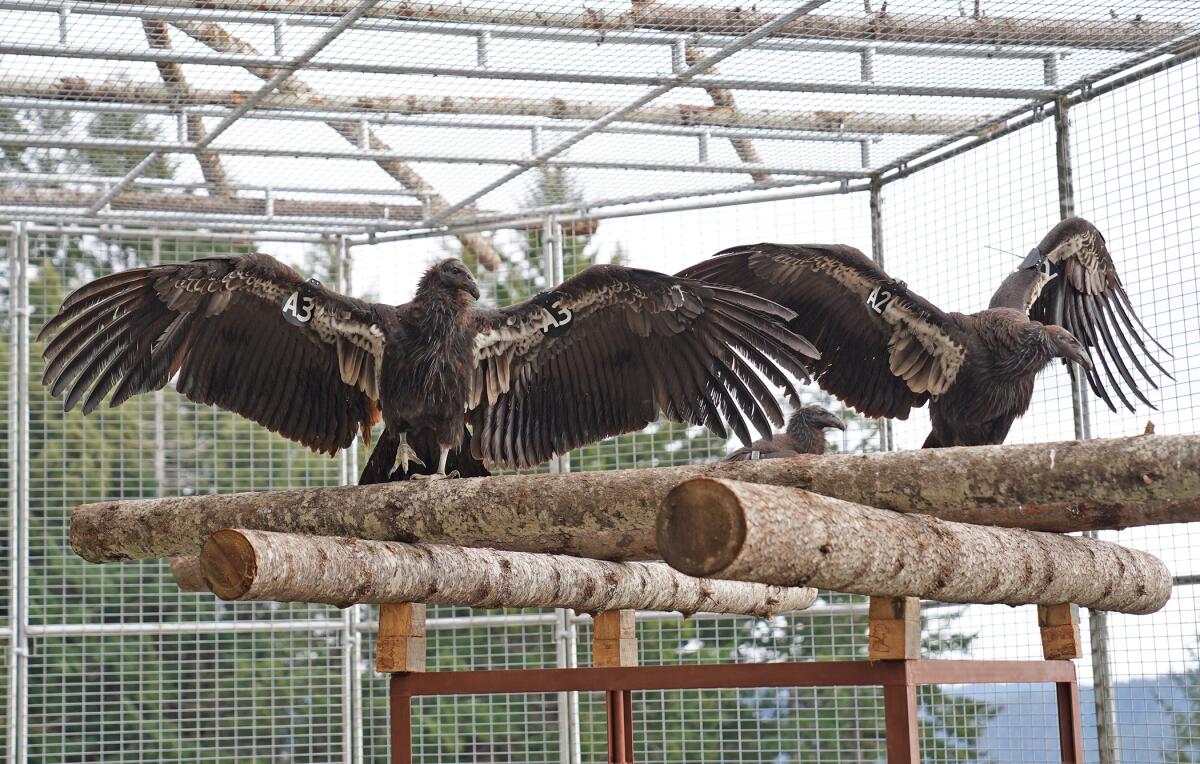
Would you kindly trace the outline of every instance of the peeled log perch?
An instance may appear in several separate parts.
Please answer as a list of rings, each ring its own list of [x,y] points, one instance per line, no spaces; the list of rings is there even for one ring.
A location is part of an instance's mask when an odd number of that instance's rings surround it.
[[[661,563],[617,563],[557,555],[547,555],[441,545],[419,545],[224,528],[204,543],[199,562],[213,592],[224,599],[239,600],[330,603],[338,606],[408,602],[488,608],[511,607],[566,607],[585,612],[628,609],[765,615],[808,608],[816,600],[816,590],[729,581],[712,581],[686,576]]]
[[[872,508],[796,489],[704,478],[685,482],[671,491],[657,520],[658,547],[669,564],[686,574],[790,586],[814,586],[843,592],[892,597],[921,597],[945,602],[1053,605],[1068,602],[1096,609],[1141,614],[1159,611],[1171,596],[1172,579],[1164,564],[1152,555],[1107,542],[1025,530],[972,525]]]
[[[956,521],[1063,532],[1200,520],[1200,436],[1140,436],[1131,438],[850,455],[832,455],[668,468],[558,474],[496,476],[488,478],[105,502],[81,505],[71,517],[70,542],[75,553],[92,563],[196,554],[210,534],[224,528],[243,528],[393,541],[435,543],[566,554],[603,559],[659,559],[654,533],[655,519],[667,493],[682,481],[697,477],[716,477],[803,488],[852,502],[904,512],[921,512]]]

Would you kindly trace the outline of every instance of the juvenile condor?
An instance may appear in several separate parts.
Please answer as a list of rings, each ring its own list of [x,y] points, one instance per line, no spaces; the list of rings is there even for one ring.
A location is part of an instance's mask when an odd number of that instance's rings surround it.
[[[673,420],[707,427],[725,438],[725,421],[745,444],[752,440],[746,420],[766,438],[784,418],[768,381],[797,399],[785,371],[807,379],[802,362],[819,357],[811,344],[785,327],[795,314],[766,299],[731,288],[615,265],[594,266],[525,302],[498,310],[474,307],[480,291],[467,267],[457,259],[445,259],[423,273],[413,301],[398,306],[371,304],[338,294],[262,253],[132,269],[98,279],[73,292],[38,337],[48,337],[44,381],[69,409],[80,403],[88,414],[109,394],[112,407],[139,393],[160,389],[177,374],[177,390],[191,400],[231,410],[314,450],[333,454],[382,419],[386,425],[380,448],[394,449],[393,469],[409,474],[420,456],[407,439],[436,446],[421,462],[438,460],[432,478],[446,477],[447,462],[470,424],[470,453],[454,456],[490,467],[526,468],[600,438],[641,429],[662,414]],[[374,479],[382,479],[380,460],[373,460]]]
[[[821,387],[868,416],[906,419],[911,408],[930,402],[932,429],[924,447],[1002,444],[1013,421],[1029,408],[1036,375],[1056,357],[1081,365],[1094,392],[1115,412],[1116,408],[1087,351],[1099,359],[1109,384],[1125,406],[1134,409],[1118,377],[1138,399],[1149,405],[1129,369],[1125,358],[1152,387],[1156,386],[1138,354],[1169,376],[1149,351],[1141,334],[1150,335],[1134,312],[1100,232],[1086,220],[1072,217],[1056,225],[1001,284],[987,309],[970,315],[944,312],[891,277],[858,250],[848,246],[762,244],[730,248],[678,275],[741,288],[780,303],[797,314],[788,327],[812,340],[822,357],[807,365]]]
[[[788,421],[785,431],[774,435],[770,438],[759,440],[728,455],[724,460],[728,462],[789,457],[801,454],[824,454],[826,450],[826,438],[824,430],[828,428],[847,429],[844,420],[836,414],[819,405],[811,404],[795,410]]]

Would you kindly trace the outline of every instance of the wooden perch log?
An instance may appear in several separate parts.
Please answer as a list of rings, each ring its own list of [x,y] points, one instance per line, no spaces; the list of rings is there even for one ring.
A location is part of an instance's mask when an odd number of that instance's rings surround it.
[[[439,545],[419,545],[247,530],[225,529],[212,534],[199,555],[204,577],[216,595],[228,600],[328,603],[333,605],[418,603],[489,608],[512,607],[564,607],[591,613],[617,609],[750,614],[760,615],[804,609],[816,600],[815,590],[697,579],[679,573],[662,563],[616,563],[580,558]]]
[[[859,15],[812,14],[801,17],[777,32],[776,36],[844,41],[930,43],[947,43],[988,46],[1021,45],[1049,45],[1095,49],[1140,50],[1188,32],[1182,24],[1143,20],[1141,16],[1101,20],[1024,18],[944,14],[895,14],[884,11]],[[635,0],[627,12],[593,8],[583,4],[569,4],[563,10],[458,2],[412,2],[408,0],[384,0],[365,11],[367,18],[504,25],[596,31],[598,43],[604,31],[633,30],[660,30],[669,32],[743,35],[772,20],[775,16],[742,5],[726,8],[680,6],[646,0]],[[259,11],[265,7],[283,13],[341,16],[356,8],[355,0],[275,0],[267,7],[259,0],[205,0],[203,8]],[[197,0],[156,0],[158,6],[190,8],[197,6]]]
[[[97,502],[78,507],[71,517],[70,544],[77,554],[92,563],[196,554],[208,536],[219,529],[233,527],[369,539],[448,544],[567,554],[604,559],[659,559],[654,533],[655,519],[667,493],[683,480],[707,476],[802,488],[849,501],[904,512],[920,512],[956,521],[1064,532],[1200,520],[1200,436],[1140,436],[1132,438],[847,455],[830,455],[641,470],[505,476],[416,483],[409,482],[258,493]]]
[[[685,482],[670,491],[658,520],[658,545],[665,560],[676,569],[691,575],[792,586],[810,586],[873,596],[927,598],[945,602],[1054,605],[1069,602],[1096,609],[1141,614],[1159,611],[1171,597],[1172,579],[1165,565],[1152,555],[1106,542],[1051,533],[950,522],[919,514],[904,514],[868,507],[796,489],[704,478]]]
[[[210,588],[204,577],[199,558],[198,556],[183,556],[172,558],[170,562],[171,574],[180,590],[186,592],[209,592]]]
[[[705,104],[676,104],[644,107],[627,115],[620,121],[656,125],[802,130],[880,134],[951,134],[970,129],[990,119],[987,115],[953,115],[843,111],[793,111],[757,108],[728,109]],[[318,102],[292,92],[275,92],[260,101],[255,111],[324,111],[370,115],[388,114],[405,115],[445,114],[510,116],[593,121],[621,108],[616,102],[494,96],[360,95],[322,95]],[[0,78],[0,96],[99,103],[126,103],[175,107],[181,97],[186,105],[235,108],[248,97],[249,91],[206,90],[192,87],[185,95],[161,84],[115,80],[92,82],[77,76],[52,81]]]

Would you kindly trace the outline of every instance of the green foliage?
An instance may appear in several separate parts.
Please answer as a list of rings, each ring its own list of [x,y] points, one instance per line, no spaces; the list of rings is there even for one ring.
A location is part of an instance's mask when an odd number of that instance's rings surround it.
[[[1161,697],[1157,698],[1158,704],[1171,721],[1171,741],[1163,748],[1162,761],[1166,764],[1200,764],[1200,649],[1189,650],[1190,666],[1184,672],[1172,674],[1171,681],[1183,696],[1181,704],[1172,703]]]

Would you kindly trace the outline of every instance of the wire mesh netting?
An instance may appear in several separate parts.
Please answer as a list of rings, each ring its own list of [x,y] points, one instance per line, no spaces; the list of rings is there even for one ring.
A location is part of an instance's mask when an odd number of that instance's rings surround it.
[[[331,485],[354,480],[362,451],[321,458],[231,414],[190,404],[171,387],[86,416],[67,413],[41,384],[40,342],[31,342],[28,378],[19,368],[17,267],[26,262],[32,336],[74,286],[108,272],[217,254],[266,251],[324,282],[385,303],[407,300],[421,271],[437,258],[458,254],[476,268],[487,303],[510,304],[596,261],[675,271],[727,246],[759,241],[848,243],[879,257],[890,273],[945,310],[977,311],[1019,259],[1068,210],[1089,218],[1103,231],[1139,317],[1173,355],[1147,395],[1157,409],[1110,410],[1086,389],[1078,416],[1068,373],[1056,364],[1040,376],[1031,411],[1012,428],[1009,443],[1139,434],[1150,419],[1159,433],[1197,433],[1191,374],[1200,362],[1196,303],[1200,144],[1200,7],[1189,1],[940,0],[718,3],[589,3],[213,2],[116,3],[0,0],[0,392],[0,494],[0,692],[7,700],[0,742],[14,761],[387,761],[386,681],[373,672],[374,609],[233,603],[177,590],[165,561],[89,566],[69,551],[67,512],[85,501]],[[1199,627],[1190,526],[1162,526],[1100,535],[1160,555],[1178,578],[1173,601],[1158,615],[1082,618],[1090,654],[1081,661],[1086,758],[1104,763],[1200,761]],[[874,687],[639,692],[634,702],[638,761],[834,762],[883,760],[882,695]],[[416,759],[429,762],[576,762],[604,760],[603,697],[584,693],[421,699],[415,706]],[[643,665],[863,658],[867,647],[862,599],[825,592],[818,609],[769,619],[646,616],[638,627]],[[1046,685],[924,687],[920,697],[924,761],[1057,762],[1054,691]],[[543,611],[430,610],[431,670],[494,670],[588,664],[589,619]],[[923,653],[936,657],[1039,658],[1033,608],[926,605]],[[591,470],[713,461],[735,445],[704,430],[665,422],[567,454],[558,469]],[[878,423],[849,412],[836,451],[878,450],[887,443]],[[930,425],[924,409],[890,428],[894,448],[919,448]],[[1057,119],[1068,123],[1066,183]],[[842,408],[812,386],[804,397]]]

